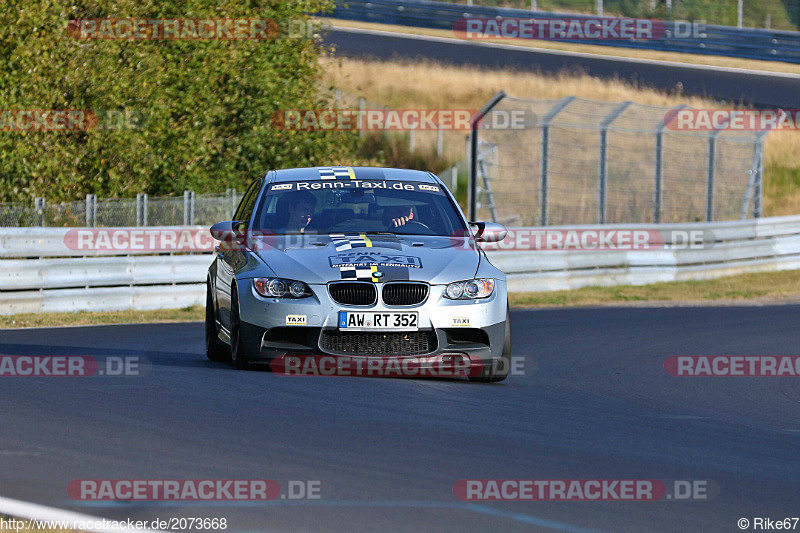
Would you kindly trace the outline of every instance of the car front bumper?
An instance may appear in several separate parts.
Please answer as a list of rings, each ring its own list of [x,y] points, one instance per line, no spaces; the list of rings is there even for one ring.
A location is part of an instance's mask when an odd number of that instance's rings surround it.
[[[420,304],[408,306],[387,306],[380,301],[370,306],[351,306],[338,304],[331,298],[327,285],[310,285],[313,295],[302,299],[266,298],[256,293],[251,279],[240,280],[239,300],[243,339],[259,354],[259,359],[267,362],[281,356],[304,354],[323,354],[335,356],[369,356],[374,354],[362,353],[354,354],[330,349],[330,342],[321,342],[324,335],[340,335],[338,324],[339,311],[399,312],[414,311],[418,313],[418,335],[427,335],[429,339],[424,353],[406,354],[377,353],[373,355],[385,357],[395,355],[399,357],[422,356],[426,357],[450,354],[467,354],[472,359],[478,359],[484,364],[497,362],[502,354],[506,326],[507,296],[505,279],[496,280],[494,293],[489,298],[474,300],[451,300],[443,297],[445,285],[430,285],[427,299]]]

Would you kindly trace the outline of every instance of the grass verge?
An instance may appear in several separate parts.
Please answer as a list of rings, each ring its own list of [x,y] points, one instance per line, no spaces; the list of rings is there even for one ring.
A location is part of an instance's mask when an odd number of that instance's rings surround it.
[[[142,311],[127,310],[123,311],[59,313],[30,313],[0,316],[0,328],[48,327],[132,323],[149,323],[195,321],[203,320],[205,307],[201,306],[193,306],[184,308]]]
[[[746,274],[708,280],[659,283],[639,286],[586,287],[574,290],[542,292],[531,292],[511,294],[509,299],[512,307],[541,307],[623,306],[641,304],[683,304],[688,305],[697,304],[722,303],[747,304],[800,302],[800,271],[782,271]]]

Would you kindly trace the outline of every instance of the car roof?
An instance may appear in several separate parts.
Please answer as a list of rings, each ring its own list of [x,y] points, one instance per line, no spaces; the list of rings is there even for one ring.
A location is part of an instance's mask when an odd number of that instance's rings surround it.
[[[333,167],[315,167],[284,169],[271,172],[267,175],[268,182],[274,183],[282,182],[322,180],[324,176],[334,176],[328,179],[384,180],[395,181],[407,181],[427,183],[437,183],[435,179],[429,172],[416,170],[378,167],[354,167],[337,166]]]

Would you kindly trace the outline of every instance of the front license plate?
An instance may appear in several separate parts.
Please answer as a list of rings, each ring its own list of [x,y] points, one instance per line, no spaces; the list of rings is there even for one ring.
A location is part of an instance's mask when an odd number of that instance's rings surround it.
[[[339,329],[353,331],[375,330],[386,331],[418,331],[418,312],[359,312],[339,311]]]

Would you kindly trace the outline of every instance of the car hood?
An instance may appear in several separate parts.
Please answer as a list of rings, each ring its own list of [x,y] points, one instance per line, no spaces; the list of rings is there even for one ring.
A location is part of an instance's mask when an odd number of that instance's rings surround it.
[[[314,235],[290,235],[273,237],[269,245],[261,246],[255,252],[278,277],[299,280],[312,284],[318,284],[345,279],[355,279],[387,281],[404,280],[424,281],[433,284],[444,284],[454,281],[474,278],[480,259],[479,253],[469,239],[461,237],[419,236],[413,235],[368,235],[366,239],[355,235],[342,236]]]

